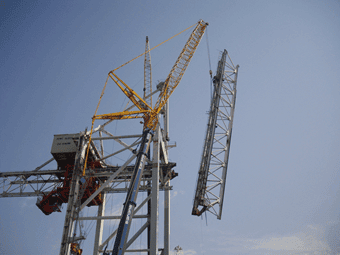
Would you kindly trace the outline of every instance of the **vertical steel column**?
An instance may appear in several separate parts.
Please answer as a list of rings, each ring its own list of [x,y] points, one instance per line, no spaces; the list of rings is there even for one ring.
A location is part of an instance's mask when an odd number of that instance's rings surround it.
[[[170,180],[165,184],[164,197],[164,255],[170,255]],[[165,106],[164,126],[165,136],[166,142],[165,140],[167,155],[168,153],[168,146],[167,148],[169,137],[169,100],[168,100]]]
[[[123,255],[127,247],[127,241],[134,211],[139,190],[141,178],[143,174],[145,162],[153,134],[153,132],[149,129],[145,129],[143,132],[143,137],[135,164],[126,199],[124,205],[116,237],[112,254],[115,255]]]
[[[147,243],[148,255],[151,255],[151,248],[150,250],[151,242],[151,227],[149,223],[149,226],[147,228]],[[149,218],[148,219],[150,222],[151,220],[151,199],[149,199],[147,203],[147,214]],[[149,197],[151,193],[151,190],[148,190],[147,194],[148,196]],[[150,187],[152,187],[152,185],[149,181]]]
[[[159,214],[158,210],[159,206],[159,172],[160,150],[160,145],[159,147],[160,139],[160,128],[158,124],[153,140],[153,156],[152,179],[151,203],[150,228],[150,252],[152,255],[156,255],[158,251],[158,218]]]
[[[79,191],[79,182],[85,154],[85,139],[82,134],[79,139],[79,145],[75,161],[75,166],[74,168],[71,182],[67,208],[66,212],[64,225],[61,243],[60,255],[68,255],[70,251],[70,238],[72,235],[74,224],[75,219],[76,219],[79,212],[77,211]]]
[[[99,245],[101,244],[102,240],[103,225],[103,221],[102,219],[98,219],[96,225],[95,240],[94,244],[94,248],[93,255],[99,255]],[[98,206],[98,217],[104,216],[105,212],[106,195],[103,191],[102,195],[102,199],[103,203],[102,204]]]
[[[225,163],[223,169],[222,180],[224,185],[221,185],[220,194],[220,205],[218,219],[220,219],[222,214],[223,205],[225,189],[225,186],[227,174],[227,169],[229,157],[230,148],[230,144],[232,133],[233,122],[234,116],[235,107],[236,99],[236,94],[237,90],[236,89],[239,65],[237,65],[235,69],[235,75],[233,83],[233,88],[232,95],[233,93],[232,101],[230,109],[230,120],[228,126],[229,134],[228,132],[227,139],[228,143],[227,150],[224,157],[224,161]]]
[[[165,184],[164,197],[164,255],[170,255],[170,180]]]

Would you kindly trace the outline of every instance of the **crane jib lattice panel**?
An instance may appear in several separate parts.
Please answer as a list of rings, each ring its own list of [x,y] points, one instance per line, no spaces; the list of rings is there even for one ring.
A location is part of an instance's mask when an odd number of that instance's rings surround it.
[[[200,167],[198,172],[198,176],[192,213],[194,215],[201,215],[203,212],[208,211],[217,216],[218,219],[221,219],[225,186],[231,138],[236,96],[236,89],[238,70],[238,65],[235,67],[225,49],[218,63],[217,72],[213,79],[214,89],[210,109],[206,135],[204,143]]]

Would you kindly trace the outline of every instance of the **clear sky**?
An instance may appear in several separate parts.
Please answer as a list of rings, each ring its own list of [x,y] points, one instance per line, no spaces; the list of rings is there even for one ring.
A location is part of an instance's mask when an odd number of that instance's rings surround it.
[[[171,97],[170,138],[178,147],[170,150],[170,160],[177,163],[178,177],[172,181],[171,222],[171,251],[179,244],[186,254],[247,254],[293,255],[340,254],[340,191],[339,187],[340,123],[339,119],[340,105],[340,1],[198,1],[78,1],[0,1],[0,110],[1,124],[0,172],[31,170],[51,158],[50,150],[54,134],[75,133],[90,127],[92,117],[108,72],[144,51],[145,36],[149,36],[151,47],[192,25],[200,19],[209,22],[208,35],[212,68],[215,73],[220,52],[227,49],[234,63],[239,64],[238,89],[223,215],[220,221],[208,214],[207,219],[191,216],[192,202],[203,143],[210,98],[209,66],[206,38],[202,40],[179,86]],[[0,254],[58,254],[64,217],[64,213],[56,213],[45,217],[35,205],[36,198],[1,198],[0,203]],[[164,80],[188,37],[189,31],[152,52],[153,78],[155,88],[157,80]],[[121,73],[138,93],[142,94],[143,78],[143,62],[137,62]],[[112,101],[112,109],[120,110],[121,104],[118,98]],[[91,247],[82,254],[93,254]]]

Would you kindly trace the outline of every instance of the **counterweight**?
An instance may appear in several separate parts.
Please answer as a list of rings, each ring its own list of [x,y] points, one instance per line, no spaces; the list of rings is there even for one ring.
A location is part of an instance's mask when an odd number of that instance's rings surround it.
[[[217,216],[218,219],[221,219],[228,163],[232,130],[236,97],[236,89],[238,70],[238,65],[235,67],[225,49],[219,61],[216,74],[213,79],[214,91],[210,107],[208,124],[198,176],[196,189],[193,206],[192,213],[194,215],[200,216],[203,212],[208,211]]]

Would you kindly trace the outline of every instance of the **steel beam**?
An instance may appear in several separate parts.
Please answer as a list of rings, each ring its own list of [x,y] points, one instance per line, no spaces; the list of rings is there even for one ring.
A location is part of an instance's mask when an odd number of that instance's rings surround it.
[[[85,154],[85,139],[83,135],[79,139],[79,146],[75,161],[75,166],[73,171],[70,189],[67,208],[66,212],[64,225],[62,237],[61,242],[60,255],[68,255],[70,251],[70,239],[72,236],[74,226],[74,222],[78,215],[77,207],[78,207],[79,188],[79,184],[81,173],[82,166],[84,162]]]
[[[158,218],[159,196],[159,174],[160,152],[160,128],[158,124],[153,140],[153,157],[152,180],[151,203],[150,231],[150,251],[157,251],[158,249]]]
[[[99,255],[99,245],[102,241],[103,227],[103,221],[105,210],[106,198],[106,194],[104,193],[102,193],[102,199],[103,203],[102,204],[98,206],[98,213],[96,225],[95,239],[94,244],[94,248],[93,255]],[[84,220],[79,217],[78,220]]]

